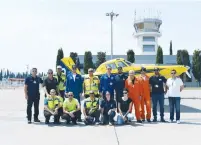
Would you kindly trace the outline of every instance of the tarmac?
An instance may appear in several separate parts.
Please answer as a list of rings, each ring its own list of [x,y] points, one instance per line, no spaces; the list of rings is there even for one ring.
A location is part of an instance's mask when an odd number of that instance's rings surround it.
[[[62,124],[60,125],[56,125],[52,124],[48,125],[44,124],[43,109],[43,98],[41,98],[40,105],[40,114],[39,119],[43,122],[37,123],[27,124],[26,115],[26,101],[24,97],[23,89],[17,89],[13,90],[9,89],[1,89],[0,94],[0,145],[46,145],[107,145],[176,145],[201,145],[200,139],[201,131],[201,90],[187,90],[182,92],[181,109],[181,124],[171,123],[163,123],[159,122],[150,124],[148,123],[139,124],[134,121],[131,125],[117,126],[102,126],[98,125],[94,126],[85,126],[82,122],[75,126]],[[166,98],[165,103],[165,119],[168,120],[169,116],[168,100]]]

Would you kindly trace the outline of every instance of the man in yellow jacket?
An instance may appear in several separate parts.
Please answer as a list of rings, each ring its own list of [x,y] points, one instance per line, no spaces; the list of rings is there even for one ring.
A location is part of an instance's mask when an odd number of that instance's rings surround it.
[[[88,74],[84,79],[83,87],[84,89],[84,94],[85,98],[88,98],[90,95],[90,91],[93,91],[95,96],[95,97],[99,98],[99,91],[100,81],[98,77],[93,75],[94,70],[91,68],[88,69]]]

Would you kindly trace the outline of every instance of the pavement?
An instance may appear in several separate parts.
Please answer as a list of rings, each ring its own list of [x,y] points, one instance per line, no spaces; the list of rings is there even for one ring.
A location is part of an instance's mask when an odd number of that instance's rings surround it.
[[[119,126],[86,126],[82,123],[80,123],[76,126],[68,125],[68,126],[63,123],[60,125],[52,125],[54,124],[46,125],[44,123],[44,118],[42,113],[43,107],[43,101],[41,98],[40,105],[40,117],[39,117],[42,122],[40,123],[27,124],[26,115],[26,101],[24,97],[23,89],[16,89],[14,90],[9,89],[5,90],[0,90],[0,145],[38,145],[42,144],[53,145],[58,144],[65,145],[69,144],[78,145],[136,145],[171,145],[177,145],[175,144],[184,145],[201,145],[200,141],[201,127],[201,98],[193,99],[193,96],[195,96],[195,90],[188,90],[188,92],[184,93],[185,95],[181,101],[181,124],[171,123],[153,123],[149,124],[147,123],[139,124],[134,121],[131,125]],[[165,103],[165,119],[168,120],[169,114],[168,104],[168,100],[166,98]]]

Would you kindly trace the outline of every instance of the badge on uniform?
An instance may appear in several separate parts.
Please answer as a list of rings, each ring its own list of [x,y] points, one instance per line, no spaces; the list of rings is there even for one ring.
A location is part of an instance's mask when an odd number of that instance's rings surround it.
[[[36,84],[36,81],[34,79],[33,83]]]
[[[157,88],[160,86],[156,85],[154,86]]]

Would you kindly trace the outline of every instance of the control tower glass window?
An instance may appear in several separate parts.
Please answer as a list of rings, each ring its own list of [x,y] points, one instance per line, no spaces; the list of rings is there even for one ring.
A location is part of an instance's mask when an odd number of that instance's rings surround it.
[[[143,45],[143,52],[154,52],[155,50],[155,45]]]
[[[155,37],[149,36],[144,36],[143,39],[144,42],[155,42]]]
[[[144,23],[139,23],[135,26],[137,26],[137,28],[139,31],[144,29]]]

